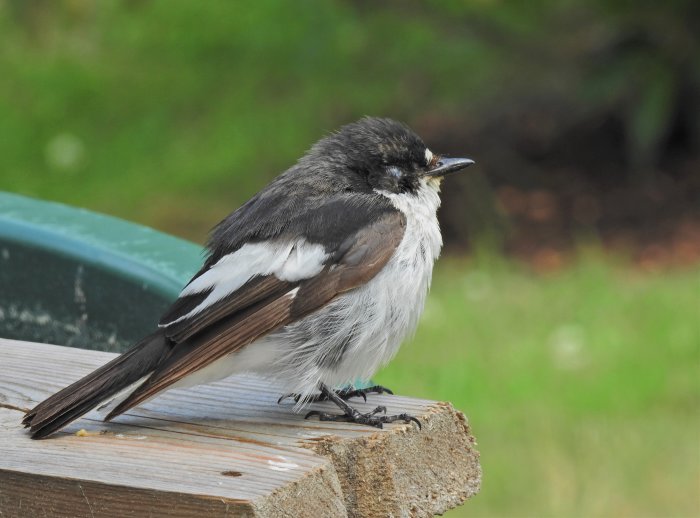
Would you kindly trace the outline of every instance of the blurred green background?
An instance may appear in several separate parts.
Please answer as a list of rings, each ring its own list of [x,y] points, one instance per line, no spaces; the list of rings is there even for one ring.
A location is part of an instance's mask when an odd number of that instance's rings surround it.
[[[432,293],[418,335],[376,379],[403,394],[450,400],[468,415],[481,450],[484,475],[482,493],[449,516],[699,516],[700,505],[700,3],[691,1],[541,0],[519,3],[494,0],[403,2],[197,2],[174,0],[0,0],[0,190],[60,201],[129,219],[202,243],[209,228],[292,163],[320,136],[363,115],[391,116],[409,123],[435,151],[472,156],[478,163],[468,174],[447,184],[440,216],[446,239],[445,257],[437,264]]]

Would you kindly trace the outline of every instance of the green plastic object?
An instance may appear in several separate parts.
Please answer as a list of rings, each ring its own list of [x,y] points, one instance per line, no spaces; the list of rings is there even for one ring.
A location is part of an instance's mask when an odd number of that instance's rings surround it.
[[[203,258],[202,247],[146,227],[86,210],[8,193],[0,192],[0,337],[120,352],[154,328],[161,314],[177,296],[184,285],[201,266]]]

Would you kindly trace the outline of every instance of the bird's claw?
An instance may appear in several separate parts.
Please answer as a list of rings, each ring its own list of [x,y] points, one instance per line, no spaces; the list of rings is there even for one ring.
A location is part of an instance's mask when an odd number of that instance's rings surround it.
[[[345,422],[349,422],[367,425],[382,429],[384,423],[392,423],[398,421],[402,421],[407,424],[413,422],[417,425],[419,429],[422,429],[421,422],[415,417],[405,413],[396,415],[386,416],[387,409],[383,406],[378,406],[373,411],[366,413],[361,413],[356,410],[351,414],[331,414],[316,410],[312,410],[305,415],[305,419],[309,419],[310,417],[317,416],[320,421]],[[376,415],[381,413],[385,415]]]
[[[289,398],[294,399],[295,403],[298,403],[300,398],[300,394],[290,393],[286,393],[288,394],[284,394],[278,399],[277,404],[281,404],[284,400]]]
[[[367,401],[367,394],[377,394],[379,395],[385,393],[393,395],[393,391],[387,388],[380,385],[376,385],[370,387],[358,389],[352,389],[348,388],[337,391],[338,396],[345,400],[358,396],[362,397],[365,402]]]

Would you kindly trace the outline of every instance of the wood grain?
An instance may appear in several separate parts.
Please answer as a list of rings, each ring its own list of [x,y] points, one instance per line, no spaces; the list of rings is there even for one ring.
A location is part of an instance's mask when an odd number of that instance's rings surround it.
[[[0,339],[0,516],[242,516],[428,516],[454,507],[478,491],[481,477],[478,455],[465,417],[448,404],[395,396],[369,396],[369,403],[353,402],[358,408],[368,410],[382,403],[390,413],[409,412],[421,418],[423,429],[397,422],[380,430],[352,424],[309,421],[291,411],[290,405],[277,405],[280,390],[269,382],[244,375],[206,386],[171,391],[106,424],[95,411],[45,441],[32,441],[20,424],[23,411],[112,358],[114,354]],[[336,412],[330,403],[318,403],[312,407]]]

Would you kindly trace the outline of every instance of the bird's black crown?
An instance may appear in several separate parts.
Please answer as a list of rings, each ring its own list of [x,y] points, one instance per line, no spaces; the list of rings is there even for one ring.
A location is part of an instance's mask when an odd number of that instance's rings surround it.
[[[340,172],[350,175],[357,175],[356,179],[365,183],[369,188],[394,193],[414,192],[419,188],[420,178],[429,165],[430,155],[422,139],[404,124],[387,118],[366,117],[358,121],[344,126],[336,132],[316,143],[303,160],[316,163],[322,162]]]

